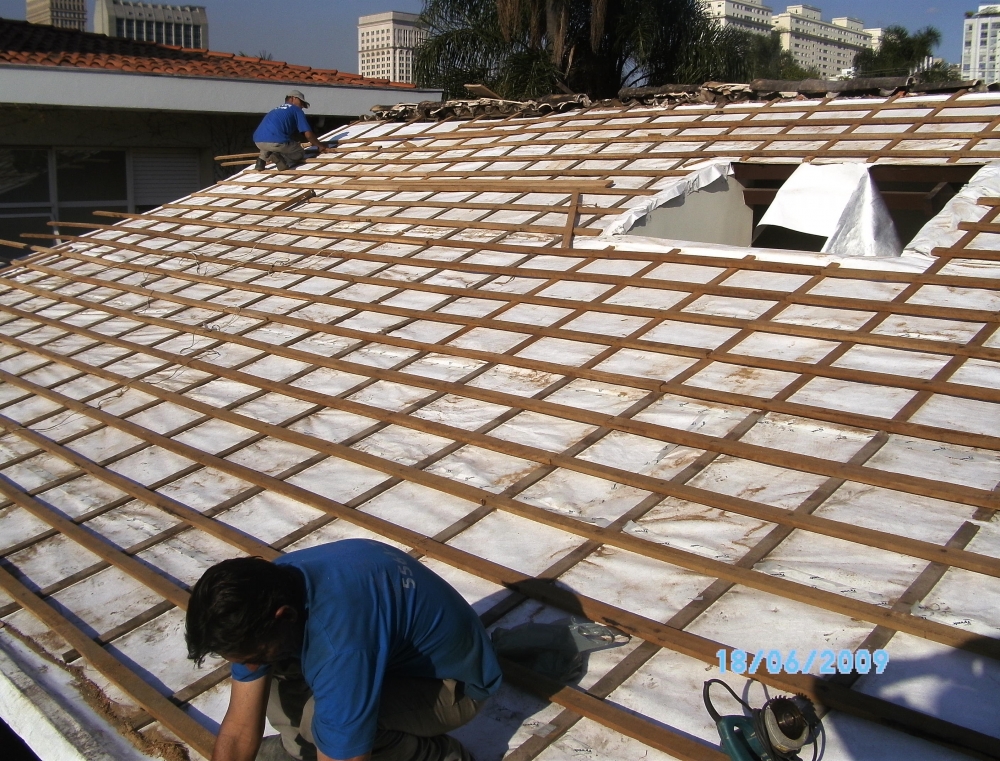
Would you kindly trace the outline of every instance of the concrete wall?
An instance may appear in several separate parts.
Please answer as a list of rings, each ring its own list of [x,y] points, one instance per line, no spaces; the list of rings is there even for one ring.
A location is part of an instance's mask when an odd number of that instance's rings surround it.
[[[282,103],[289,88],[301,89],[311,105],[309,114],[351,118],[370,113],[372,106],[417,102],[423,100],[440,100],[442,91],[296,83],[137,73],[68,67],[3,65],[2,72],[3,87],[0,91],[0,103],[41,106],[88,107],[134,110],[234,114],[262,114]]]
[[[753,230],[753,210],[744,203],[743,186],[732,177],[719,179],[699,191],[672,200],[652,212],[645,221],[638,222],[627,234],[642,236],[739,246],[750,246]]]

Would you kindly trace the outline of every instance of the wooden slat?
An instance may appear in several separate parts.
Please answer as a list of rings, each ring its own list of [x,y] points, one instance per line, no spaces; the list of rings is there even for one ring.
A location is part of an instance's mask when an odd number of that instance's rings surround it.
[[[211,757],[215,739],[209,731],[97,644],[48,604],[41,600],[25,586],[0,566],[0,587],[26,609],[83,655],[93,667],[128,695],[153,717],[206,758]]]

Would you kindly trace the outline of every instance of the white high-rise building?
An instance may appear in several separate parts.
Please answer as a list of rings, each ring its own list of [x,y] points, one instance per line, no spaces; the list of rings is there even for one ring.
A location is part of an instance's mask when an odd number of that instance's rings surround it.
[[[781,34],[782,48],[791,52],[799,65],[818,70],[822,79],[833,79],[852,67],[856,53],[872,46],[872,34],[865,30],[862,21],[847,17],[834,18],[831,22],[823,21],[820,9],[806,5],[794,5],[788,7],[785,13],[777,14],[773,16],[773,28]]]
[[[864,30],[871,38],[871,48],[877,52],[881,47],[884,34],[884,29],[880,27],[878,28],[869,28]]]
[[[368,77],[383,78],[396,82],[413,82],[413,51],[427,36],[427,31],[420,21],[419,15],[393,11],[360,17],[358,24],[358,65],[360,74]]]
[[[85,0],[26,0],[26,20],[31,23],[49,25],[60,28],[75,29],[81,31],[85,31],[87,12]]]
[[[978,12],[966,16],[964,23],[962,65],[962,79],[980,79],[990,84],[998,81],[997,59],[998,55],[998,33],[1000,33],[1000,5],[980,5]]]
[[[208,19],[205,7],[189,5],[169,5],[123,0],[96,0],[95,9],[94,32],[116,37],[174,45],[186,48],[208,49]]]
[[[733,26],[764,34],[770,34],[772,27],[772,9],[764,4],[761,0],[700,0],[704,9],[710,17],[718,21],[721,26]]]
[[[98,0],[94,7],[94,32],[112,37],[123,37],[130,40],[142,40],[187,48],[208,48],[208,12],[201,5],[162,5],[155,3],[132,2],[128,0]]]

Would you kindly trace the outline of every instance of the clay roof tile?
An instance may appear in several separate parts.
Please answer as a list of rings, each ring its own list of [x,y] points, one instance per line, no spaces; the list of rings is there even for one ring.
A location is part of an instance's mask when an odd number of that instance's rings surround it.
[[[351,73],[321,69],[223,52],[202,50],[118,38],[4,19],[0,19],[0,65],[9,64],[59,66],[145,72],[286,82],[347,83],[354,85],[387,86],[388,80],[367,78]],[[397,83],[393,87],[413,87]]]

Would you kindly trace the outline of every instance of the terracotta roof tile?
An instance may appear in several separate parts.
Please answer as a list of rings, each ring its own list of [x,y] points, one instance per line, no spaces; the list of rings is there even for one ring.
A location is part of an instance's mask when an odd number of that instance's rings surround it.
[[[385,79],[375,79],[336,70],[326,70],[222,52],[188,49],[173,46],[131,40],[4,19],[0,19],[0,64],[34,65],[87,68],[161,74],[323,84],[348,84],[358,86],[413,88],[411,83],[391,83]]]

